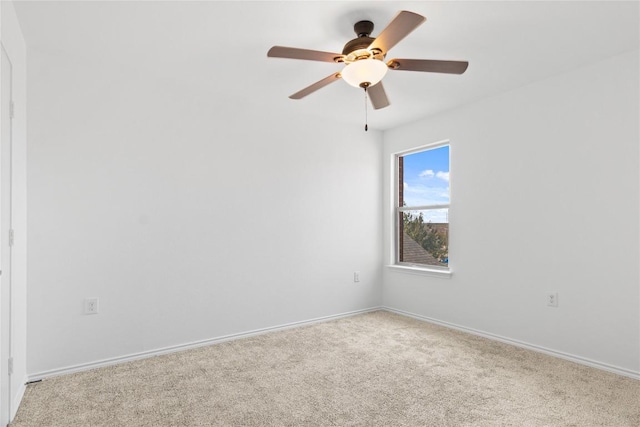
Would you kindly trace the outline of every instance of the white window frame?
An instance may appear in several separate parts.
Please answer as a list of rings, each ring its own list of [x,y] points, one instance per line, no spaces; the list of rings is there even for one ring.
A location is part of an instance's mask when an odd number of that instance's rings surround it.
[[[400,231],[400,220],[402,213],[406,211],[448,209],[449,217],[451,212],[451,198],[452,194],[451,185],[451,179],[449,182],[449,203],[445,204],[438,204],[414,206],[398,206],[399,198],[399,186],[401,185],[399,178],[399,158],[412,154],[439,148],[445,146],[449,146],[449,172],[451,175],[451,165],[452,149],[450,140],[444,140],[399,152],[393,153],[393,182],[394,188],[392,200],[392,206],[393,212],[392,219],[393,223],[392,227],[393,231],[392,248],[393,259],[390,268],[399,271],[415,274],[420,274],[447,278],[451,276],[452,272],[451,263],[449,259],[448,266],[435,266],[404,262],[399,262],[400,254],[400,239],[399,235]],[[451,229],[449,221],[448,238],[449,251],[451,248]]]

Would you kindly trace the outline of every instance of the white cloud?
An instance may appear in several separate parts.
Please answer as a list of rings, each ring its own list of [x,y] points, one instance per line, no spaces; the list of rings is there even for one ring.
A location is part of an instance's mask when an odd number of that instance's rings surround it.
[[[445,188],[432,186],[428,186],[417,184],[418,185],[405,186],[404,191],[404,200],[408,206],[412,206],[449,203],[449,193]]]
[[[419,175],[419,177],[423,177],[432,178],[435,174],[433,170],[423,170]]]
[[[445,181],[449,182],[449,172],[438,171],[435,175],[438,178]]]

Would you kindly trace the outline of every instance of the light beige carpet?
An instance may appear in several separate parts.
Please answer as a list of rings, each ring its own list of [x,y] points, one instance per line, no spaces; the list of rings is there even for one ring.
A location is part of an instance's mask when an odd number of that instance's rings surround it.
[[[29,386],[12,427],[46,426],[394,426],[640,426],[640,381],[631,379],[386,312],[380,311],[322,323],[50,379]]]

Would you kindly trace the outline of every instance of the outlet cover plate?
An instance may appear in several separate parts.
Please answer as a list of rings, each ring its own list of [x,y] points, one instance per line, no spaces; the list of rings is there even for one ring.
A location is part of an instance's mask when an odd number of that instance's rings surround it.
[[[84,314],[97,314],[98,312],[98,298],[88,298],[84,300]]]

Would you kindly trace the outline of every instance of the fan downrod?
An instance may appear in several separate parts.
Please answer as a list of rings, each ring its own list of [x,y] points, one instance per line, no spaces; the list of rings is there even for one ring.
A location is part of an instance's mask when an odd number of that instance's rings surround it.
[[[367,20],[363,20],[358,22],[354,24],[354,31],[358,37],[369,37],[372,32],[373,32],[374,26],[373,22]]]
[[[348,55],[353,52],[359,50],[366,49],[375,39],[369,36],[373,32],[374,26],[373,22],[366,20],[355,22],[353,29],[358,38],[350,40],[344,47],[342,53],[344,55]]]

